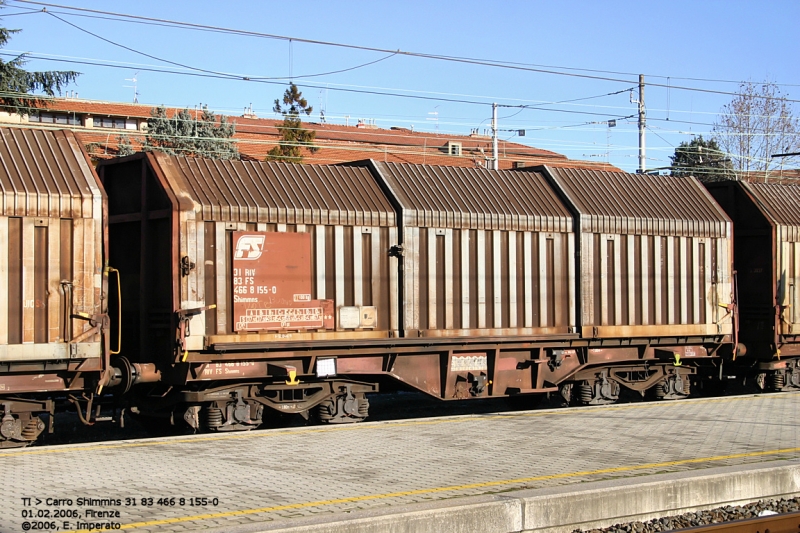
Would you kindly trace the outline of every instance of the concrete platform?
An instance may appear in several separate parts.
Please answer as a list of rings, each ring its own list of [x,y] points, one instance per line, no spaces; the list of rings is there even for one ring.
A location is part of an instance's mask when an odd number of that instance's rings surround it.
[[[24,531],[24,522],[46,522],[50,530],[77,531],[92,523],[140,532],[210,530],[248,532],[266,531],[373,532],[568,531],[731,503],[800,494],[800,424],[797,420],[800,393],[707,399],[373,423],[334,427],[329,426],[40,448],[0,453],[0,475],[3,481],[0,533]]]

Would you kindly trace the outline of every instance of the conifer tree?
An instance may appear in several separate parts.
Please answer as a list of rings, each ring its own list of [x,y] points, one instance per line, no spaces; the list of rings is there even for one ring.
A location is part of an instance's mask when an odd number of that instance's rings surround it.
[[[168,117],[165,106],[159,106],[151,110],[151,116],[147,122],[147,134],[142,147],[143,151],[160,151],[173,155],[197,156],[218,159],[239,159],[239,154],[233,137],[235,133],[235,123],[228,123],[225,116],[218,116],[204,107],[201,114],[195,118],[188,109],[181,110],[172,117]]]
[[[671,164],[671,176],[693,176],[702,181],[716,181],[733,178],[732,164],[730,159],[720,148],[714,139],[705,140],[701,134],[688,142],[682,142],[675,150],[674,156],[670,156]]]
[[[117,142],[118,148],[118,156],[121,157],[132,155],[136,152],[130,139],[127,135],[120,135]]]
[[[319,149],[313,145],[316,132],[302,127],[301,114],[309,115],[313,110],[295,84],[291,83],[289,87],[285,92],[282,101],[276,98],[273,110],[283,115],[284,119],[282,125],[277,127],[282,136],[279,144],[268,153],[267,160],[279,161],[295,163],[301,163],[303,158],[302,147],[307,148],[312,154]]]

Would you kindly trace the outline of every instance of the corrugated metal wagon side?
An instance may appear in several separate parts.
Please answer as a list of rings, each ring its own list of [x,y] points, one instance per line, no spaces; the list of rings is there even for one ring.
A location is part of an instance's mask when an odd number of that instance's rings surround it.
[[[397,199],[401,213],[403,276],[402,282],[403,296],[402,327],[405,337],[429,336],[444,337],[461,336],[530,337],[563,336],[575,332],[574,239],[571,216],[541,175],[433,166],[373,163],[389,192]]]
[[[585,337],[644,337],[710,335],[731,334],[731,319],[719,304],[731,303],[732,244],[731,223],[698,182],[692,178],[682,178],[553,168],[548,171],[553,180],[574,206],[580,218],[580,240],[581,272],[594,275],[582,275],[581,325]]]
[[[753,358],[758,360],[755,381],[762,389],[779,390],[800,390],[800,208],[800,186],[769,183],[729,182],[706,183],[710,192],[734,221],[735,258],[740,326],[740,354],[749,356],[739,360],[751,365]]]
[[[341,387],[349,410],[366,417],[365,393],[377,389],[374,384],[332,379],[338,356],[354,356],[351,347],[397,337],[396,261],[386,253],[396,238],[395,212],[367,169],[341,166],[312,166],[184,158],[152,153],[101,164],[101,175],[109,196],[111,259],[120,269],[123,282],[123,345],[119,367],[131,369],[119,386],[156,383],[133,392],[155,398],[168,389],[173,393],[154,409],[191,406],[182,413],[190,425],[218,430],[245,429],[259,424],[264,406],[308,415],[309,409],[334,397]],[[326,413],[333,416],[340,408],[325,404]]]
[[[55,399],[69,392],[93,392],[107,377],[104,373],[107,367],[104,331],[106,326],[104,290],[104,194],[80,144],[71,132],[0,128],[0,297],[0,403],[3,415],[0,431],[0,446],[18,446],[35,440],[45,427],[36,414],[45,412],[54,413]]]
[[[697,179],[544,167],[541,170],[571,208],[576,218],[578,249],[578,301],[580,334],[589,344],[585,360],[596,368],[579,372],[575,377],[585,379],[580,398],[594,400],[616,387],[603,385],[610,380],[641,392],[654,387],[659,396],[679,397],[688,392],[692,363],[679,368],[689,360],[697,364],[715,354],[721,345],[731,342],[733,302],[732,279],[732,223]],[[603,367],[608,361],[643,360],[671,360],[674,368],[661,367],[661,373]]]

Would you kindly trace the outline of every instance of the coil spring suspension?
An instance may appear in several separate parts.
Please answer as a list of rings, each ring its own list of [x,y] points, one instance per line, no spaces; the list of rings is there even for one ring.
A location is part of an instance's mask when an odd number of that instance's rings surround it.
[[[369,403],[366,397],[362,397],[364,398],[359,399],[359,406],[358,408],[359,414],[362,418],[366,418],[368,416],[369,404]]]
[[[770,375],[770,383],[773,390],[778,391],[784,388],[785,384],[785,375],[781,372],[776,372]]]
[[[333,404],[329,402],[324,402],[317,407],[319,419],[323,422],[330,421],[333,417]]]
[[[219,427],[223,425],[223,414],[220,408],[213,407],[209,407],[206,411],[206,422],[209,428],[215,428]]]
[[[38,417],[34,417],[29,420],[21,431],[21,439],[26,440],[32,441],[36,439],[41,431],[44,429],[44,424]]]
[[[654,388],[654,392],[656,399],[662,400],[667,394],[669,387],[668,382],[664,381],[658,383]]]
[[[683,376],[682,381],[683,379],[683,393],[688,396],[691,394],[691,383],[688,376]]]
[[[593,397],[593,390],[592,386],[589,382],[585,381],[578,386],[578,396],[579,400],[583,403],[588,403],[592,401]]]

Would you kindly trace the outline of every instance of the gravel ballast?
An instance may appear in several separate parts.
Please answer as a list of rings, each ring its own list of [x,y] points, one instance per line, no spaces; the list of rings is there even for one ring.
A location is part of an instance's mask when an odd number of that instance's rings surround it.
[[[739,506],[727,506],[709,510],[685,513],[680,515],[665,517],[644,522],[638,521],[622,524],[617,524],[606,528],[585,530],[577,529],[572,533],[650,533],[670,531],[732,521],[759,517],[765,511],[770,512],[764,514],[782,514],[800,511],[800,498],[796,497],[791,499],[769,500],[754,502]]]

